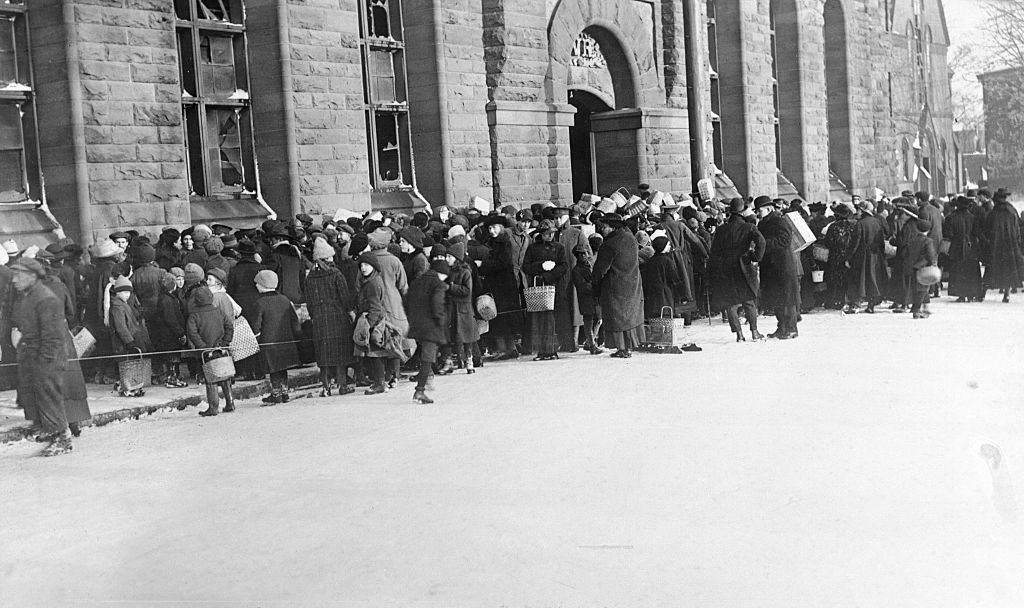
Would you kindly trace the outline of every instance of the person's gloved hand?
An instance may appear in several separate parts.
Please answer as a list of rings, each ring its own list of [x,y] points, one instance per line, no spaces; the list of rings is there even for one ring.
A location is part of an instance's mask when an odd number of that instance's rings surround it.
[[[550,271],[554,269],[556,265],[557,264],[553,261],[544,261],[541,266],[544,271]]]
[[[128,351],[132,351],[137,349],[137,344],[133,341],[125,344],[125,349]]]

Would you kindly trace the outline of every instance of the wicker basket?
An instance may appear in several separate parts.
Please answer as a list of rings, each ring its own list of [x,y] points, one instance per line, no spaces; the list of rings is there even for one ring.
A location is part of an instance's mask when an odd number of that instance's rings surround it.
[[[133,391],[138,390],[150,385],[152,381],[152,360],[143,356],[141,350],[136,349],[138,355],[129,355],[125,359],[118,362],[118,368],[121,391]]]
[[[202,352],[202,359],[203,363],[202,368],[205,379],[207,383],[216,383],[232,379],[235,375],[235,366],[229,349],[212,349]]]
[[[526,308],[528,312],[536,312],[553,311],[555,307],[555,287],[546,285],[536,285],[537,279],[535,276],[533,286],[524,287],[524,297],[526,304]]]
[[[673,307],[666,306],[662,308],[660,318],[649,319],[649,334],[646,341],[661,346],[682,346],[692,341],[688,339],[689,330],[685,324],[685,319],[673,318]]]
[[[75,348],[77,358],[85,357],[93,351],[96,345],[96,339],[90,331],[83,326],[72,332],[73,338],[73,344]]]

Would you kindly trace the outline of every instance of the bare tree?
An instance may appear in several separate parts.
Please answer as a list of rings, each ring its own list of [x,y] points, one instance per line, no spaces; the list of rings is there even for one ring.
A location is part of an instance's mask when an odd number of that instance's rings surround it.
[[[986,70],[986,63],[978,54],[975,46],[969,43],[963,43],[954,46],[950,51],[947,64],[951,74],[951,97],[954,122],[959,128],[977,130],[983,126],[984,122],[982,92],[980,84],[977,79],[977,75]]]
[[[988,51],[993,63],[992,69],[1007,68],[1024,68],[1024,0],[989,0],[983,4],[986,19]]]

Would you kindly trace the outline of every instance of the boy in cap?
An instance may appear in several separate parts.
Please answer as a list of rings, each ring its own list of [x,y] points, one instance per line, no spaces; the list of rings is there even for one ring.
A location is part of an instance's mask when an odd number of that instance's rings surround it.
[[[110,289],[111,293],[109,316],[111,339],[115,352],[119,354],[145,353],[153,350],[141,307],[137,299],[133,298],[133,285],[125,276],[119,276]],[[144,389],[125,390],[119,387],[119,394],[123,397],[133,397],[145,395]]]
[[[920,268],[937,265],[938,257],[935,246],[929,235],[931,228],[931,222],[922,218],[913,220],[915,228],[909,235],[904,245],[906,249],[902,262],[903,283],[908,286],[912,303],[911,311],[914,319],[921,319],[926,318],[931,315],[928,309],[930,288],[918,282],[916,274]]]

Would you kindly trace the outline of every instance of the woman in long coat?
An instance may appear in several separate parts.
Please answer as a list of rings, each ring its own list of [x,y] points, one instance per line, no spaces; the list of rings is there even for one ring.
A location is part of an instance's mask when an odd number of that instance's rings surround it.
[[[355,391],[348,383],[347,368],[355,363],[353,336],[355,297],[345,278],[333,262],[336,251],[319,238],[314,245],[314,266],[306,279],[305,294],[312,325],[317,364],[319,368],[322,387],[321,396],[331,396],[331,373],[338,384],[338,395],[344,395]]]
[[[616,349],[612,356],[618,358],[630,358],[632,350],[644,342],[643,315],[644,302],[639,267],[639,247],[637,241],[618,214],[611,213],[596,220],[604,240],[597,256],[593,271],[594,290],[600,301],[607,345]]]
[[[91,418],[91,413],[89,408],[87,391],[81,366],[78,360],[68,319],[74,319],[74,307],[73,300],[66,286],[57,275],[58,270],[51,267],[43,283],[62,303],[66,321],[64,336],[65,348],[68,358],[62,377],[62,392],[66,416],[72,435],[78,437],[81,432],[81,423]]]
[[[761,297],[761,306],[773,310],[778,322],[777,331],[769,336],[784,339],[797,337],[797,327],[800,305],[800,288],[797,263],[792,250],[792,225],[779,211],[773,210],[765,215],[765,209],[771,202],[759,204],[755,199],[755,204],[762,218],[757,228],[766,240],[765,252],[760,265]]]
[[[943,236],[951,241],[948,253],[949,265],[949,279],[948,294],[957,297],[957,303],[983,299],[984,295],[979,258],[979,242],[980,222],[970,210],[972,203],[967,197],[958,196],[955,203],[956,211],[944,221]]]
[[[863,209],[863,215],[855,225],[851,241],[850,266],[847,295],[852,305],[856,306],[861,301],[867,301],[865,312],[873,313],[875,305],[881,302],[884,289],[889,279],[885,262],[884,246],[888,226],[884,221],[873,214],[868,202]]]
[[[490,330],[488,334],[494,341],[494,349],[501,354],[498,358],[517,358],[519,353],[514,341],[514,332],[522,326],[521,319],[522,306],[513,263],[511,242],[507,231],[508,219],[500,214],[485,218],[483,225],[489,236],[485,244],[489,250],[489,256],[479,264],[479,273],[482,277],[483,293],[489,293],[494,299],[499,315],[490,322]]]
[[[825,304],[827,308],[838,309],[843,309],[847,302],[847,286],[849,282],[851,257],[854,245],[853,241],[856,224],[851,218],[851,210],[844,204],[840,204],[835,209],[836,220],[829,225],[823,241],[829,252],[824,276],[827,286]]]
[[[537,352],[535,360],[545,360],[556,359],[559,343],[556,317],[564,312],[565,308],[572,305],[567,296],[567,288],[569,276],[565,253],[561,244],[555,240],[557,228],[553,220],[543,220],[537,230],[536,240],[527,249],[522,268],[529,279],[529,286],[555,286],[555,301],[553,310],[528,313],[531,343]]]
[[[984,285],[988,289],[999,289],[1003,294],[1003,302],[1009,302],[1009,289],[1021,287],[1024,279],[1024,260],[1020,239],[1020,217],[1016,210],[1001,193],[997,192],[993,209],[986,218],[984,230],[986,249]]]

